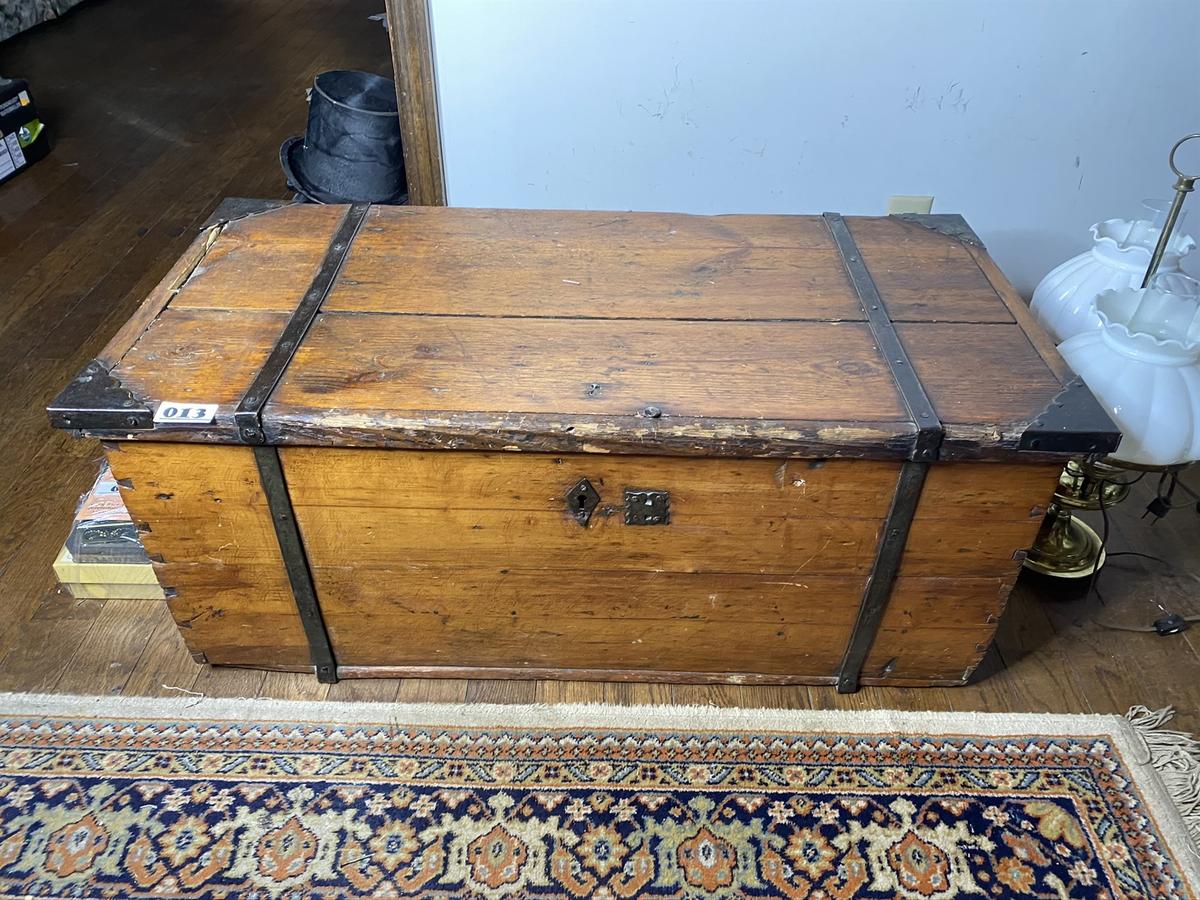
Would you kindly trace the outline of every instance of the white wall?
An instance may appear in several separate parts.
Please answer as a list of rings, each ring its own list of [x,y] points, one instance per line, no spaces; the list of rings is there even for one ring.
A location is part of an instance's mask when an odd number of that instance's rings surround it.
[[[536,0],[431,0],[449,202],[453,205],[725,212],[882,213],[891,194],[934,195],[934,211],[961,212],[974,225],[1002,267],[1027,296],[1044,271],[1090,243],[1085,228],[1095,220],[1133,213],[1143,197],[1166,196],[1172,183],[1164,156],[1177,136],[1200,129],[1200,0]],[[1200,227],[1200,201],[1193,201],[1192,225]]]

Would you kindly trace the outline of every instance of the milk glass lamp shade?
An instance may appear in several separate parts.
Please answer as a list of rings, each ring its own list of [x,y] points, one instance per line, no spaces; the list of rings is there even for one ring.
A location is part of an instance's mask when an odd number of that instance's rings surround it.
[[[1104,291],[1094,304],[1101,327],[1075,335],[1061,344],[1058,350],[1109,413],[1124,435],[1120,445],[1107,459],[1144,466],[1177,465],[1200,459],[1200,283],[1178,272],[1158,275],[1148,289],[1128,288]]]
[[[1095,311],[1095,299],[1102,291],[1140,286],[1163,225],[1169,201],[1147,199],[1143,204],[1146,210],[1144,219],[1111,219],[1092,225],[1093,248],[1057,266],[1039,283],[1032,298],[1031,309],[1041,325],[1059,342],[1083,331],[1100,328],[1100,320]],[[1158,269],[1161,273],[1178,272],[1181,259],[1195,248],[1195,239],[1179,231],[1181,216]]]

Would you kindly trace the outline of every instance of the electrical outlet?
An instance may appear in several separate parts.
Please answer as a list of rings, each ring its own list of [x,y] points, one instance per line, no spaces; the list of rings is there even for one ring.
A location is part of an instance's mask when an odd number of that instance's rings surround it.
[[[927,196],[893,195],[889,198],[887,210],[888,214],[912,213],[921,214],[927,214],[931,212],[933,197]]]

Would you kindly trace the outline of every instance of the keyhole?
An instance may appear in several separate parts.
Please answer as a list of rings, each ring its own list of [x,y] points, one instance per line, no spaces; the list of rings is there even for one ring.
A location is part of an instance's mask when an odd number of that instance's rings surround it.
[[[598,504],[599,498],[591,484],[586,479],[582,479],[568,490],[565,498],[567,511],[581,526],[586,526],[590,517],[593,508]]]

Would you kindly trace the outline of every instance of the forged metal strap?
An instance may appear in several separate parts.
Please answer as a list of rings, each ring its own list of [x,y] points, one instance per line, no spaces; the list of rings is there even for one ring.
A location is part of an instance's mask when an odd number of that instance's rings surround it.
[[[880,352],[887,362],[902,399],[918,431],[909,458],[918,461],[931,461],[937,458],[944,431],[942,424],[912,365],[889,316],[883,301],[842,215],[827,212],[823,216],[837,246],[845,268],[858,297]]]
[[[295,309],[258,374],[236,409],[234,416],[240,436],[244,442],[259,445],[266,443],[261,420],[262,411],[320,309],[332,285],[359,228],[369,208],[369,203],[351,204],[334,235],[326,254],[309,288]]]
[[[310,651],[310,657],[320,682],[334,684],[337,680],[337,669],[327,631],[320,610],[306,554],[296,521],[278,453],[275,447],[259,445],[252,447],[285,567]]]
[[[874,641],[889,600],[895,577],[901,561],[916,507],[922,491],[929,464],[924,462],[906,461],[902,465],[895,492],[883,530],[872,569],[866,584],[857,619],[839,669],[837,687],[839,693],[851,693],[858,690],[862,667]]]
[[[880,295],[850,231],[841,215],[827,212],[823,217],[837,246],[846,271],[855,290],[879,350],[886,360],[901,397],[917,431],[908,459],[902,466],[890,509],[884,525],[873,566],[865,587],[856,622],[839,668],[837,687],[842,694],[858,690],[862,667],[873,644],[887,606],[928,469],[929,462],[936,459],[944,434],[944,428],[901,342]]]
[[[327,630],[322,617],[307,557],[295,517],[277,448],[266,445],[262,422],[262,411],[319,311],[344,261],[350,246],[369,209],[369,204],[353,204],[347,210],[307,291],[296,307],[258,374],[233,415],[242,441],[252,444],[261,484],[266,497],[282,558],[309,647],[310,657],[319,681],[329,683],[337,682],[337,668]]]

